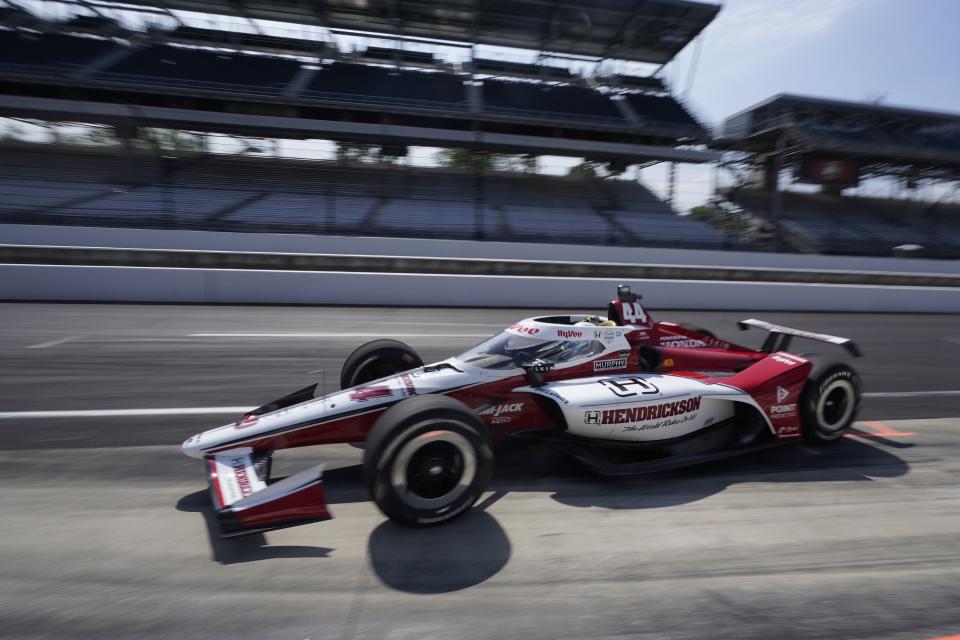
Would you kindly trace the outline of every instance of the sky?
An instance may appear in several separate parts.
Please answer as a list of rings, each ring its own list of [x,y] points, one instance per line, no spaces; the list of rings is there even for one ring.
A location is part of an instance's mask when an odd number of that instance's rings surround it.
[[[717,18],[701,33],[701,42],[690,45],[663,71],[677,93],[708,126],[719,126],[724,118],[780,92],[857,101],[880,101],[884,104],[960,113],[960,0],[727,0]],[[685,210],[706,198],[713,183],[707,170],[688,165],[679,168],[678,209]],[[660,166],[645,171],[644,179],[662,194],[665,170]]]
[[[724,0],[719,16],[662,72],[677,96],[684,100],[702,122],[710,128],[718,127],[724,118],[778,93],[793,93],[853,101],[880,101],[885,104],[960,113],[960,0]],[[710,196],[714,181],[712,168],[681,164],[678,171],[677,208],[683,212]],[[659,194],[666,192],[666,165],[659,165],[642,171],[642,179]],[[545,158],[542,166],[549,171],[561,172],[577,160]],[[310,37],[319,31],[315,28],[279,25],[284,30],[295,28],[293,35]],[[57,3],[20,0],[31,9],[56,7]],[[228,28],[251,29],[241,19],[230,19]],[[364,43],[340,39],[340,48],[353,48]],[[463,49],[447,51],[447,57],[466,54]]]
[[[711,124],[719,123],[723,118],[778,92],[796,93],[851,100],[875,100],[882,97],[884,103],[960,112],[960,0],[727,0],[716,20],[701,34],[702,50],[692,79],[691,106]],[[674,90],[682,93],[687,84],[697,44],[686,47],[667,71],[674,80]]]

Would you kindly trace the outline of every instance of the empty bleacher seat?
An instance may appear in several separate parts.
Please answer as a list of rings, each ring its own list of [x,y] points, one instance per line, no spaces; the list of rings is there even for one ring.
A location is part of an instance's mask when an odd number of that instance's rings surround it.
[[[383,47],[370,46],[366,48],[362,55],[366,58],[373,60],[380,60],[389,63],[395,62],[397,60],[407,63],[422,64],[430,65],[436,62],[433,54],[426,52],[394,49]]]
[[[300,62],[281,58],[240,54],[226,54],[197,49],[160,45],[155,45],[136,52],[99,73],[98,77],[110,79],[134,79],[138,82],[150,82],[159,84],[188,82],[198,86],[207,85],[212,86],[233,85],[248,91],[253,90],[264,93],[279,93],[289,82],[300,67]]]
[[[818,193],[784,192],[782,196],[781,220],[792,228],[797,228],[816,240],[820,250],[830,253],[874,255],[888,255],[894,246],[905,244],[917,244],[955,254],[960,246],[960,235],[950,223],[953,218],[935,215],[929,211],[929,206],[900,200],[827,195]],[[769,192],[750,190],[737,190],[729,196],[732,201],[750,212],[772,220]]]
[[[336,63],[325,67],[319,71],[305,91],[301,94],[304,98],[373,100],[388,103],[442,103],[448,106],[462,106],[465,101],[465,92],[462,79],[448,73],[420,71],[398,71],[394,69],[354,64]]]
[[[0,65],[46,68],[66,72],[83,66],[119,45],[109,39],[50,33],[40,33],[10,30],[0,30]]]
[[[489,112],[538,114],[544,116],[589,119],[615,123],[623,123],[623,116],[607,96],[585,88],[566,86],[546,86],[526,83],[485,80],[482,87],[483,103],[484,110]]]
[[[641,119],[650,122],[685,127],[693,129],[700,129],[700,125],[696,121],[684,108],[680,103],[670,96],[666,96],[634,93],[625,95],[626,100]]]

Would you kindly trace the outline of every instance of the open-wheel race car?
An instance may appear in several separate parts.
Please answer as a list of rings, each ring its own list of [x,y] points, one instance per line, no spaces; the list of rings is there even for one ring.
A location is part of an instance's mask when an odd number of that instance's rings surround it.
[[[493,473],[494,445],[508,439],[529,438],[555,445],[598,474],[617,476],[653,472],[756,451],[801,439],[820,444],[839,439],[852,424],[861,400],[861,385],[855,369],[837,359],[797,355],[788,351],[794,337],[841,346],[854,357],[861,354],[849,339],[798,330],[751,319],[738,323],[741,329],[755,328],[769,332],[760,350],[751,349],[716,338],[711,332],[653,320],[629,288],[621,285],[605,316],[562,315],[524,319],[458,356],[425,366],[413,348],[393,340],[377,340],[360,347],[347,358],[341,373],[341,391],[318,397],[316,383],[245,414],[236,422],[195,435],[182,443],[185,454],[204,459],[222,536],[233,536],[330,519],[322,485],[323,464],[277,481],[270,477],[271,456],[279,449],[335,443],[364,443],[363,477],[371,498],[390,519],[409,526],[429,526],[449,521],[469,509],[485,491]]]

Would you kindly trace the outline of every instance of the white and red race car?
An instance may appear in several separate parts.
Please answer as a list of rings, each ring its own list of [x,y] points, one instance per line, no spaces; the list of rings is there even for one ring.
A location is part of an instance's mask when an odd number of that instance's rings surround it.
[[[510,438],[530,438],[552,443],[601,475],[627,475],[658,471],[763,449],[801,439],[821,443],[839,439],[853,422],[861,400],[860,378],[847,363],[787,352],[795,337],[842,346],[853,356],[861,355],[851,340],[749,320],[738,323],[741,329],[756,328],[769,332],[759,351],[715,338],[710,332],[667,322],[654,322],[628,287],[621,286],[605,317],[570,315],[530,318],[517,323],[458,356],[425,366],[410,346],[391,340],[376,340],[357,349],[343,365],[340,392],[316,397],[316,383],[250,412],[236,422],[195,435],[182,444],[185,454],[205,460],[222,536],[266,531],[331,518],[321,483],[323,464],[278,481],[270,478],[271,456],[279,449],[335,443],[364,443],[363,475],[371,498],[390,519],[412,526],[428,526],[450,521],[470,508],[487,487],[493,471],[494,445]]]

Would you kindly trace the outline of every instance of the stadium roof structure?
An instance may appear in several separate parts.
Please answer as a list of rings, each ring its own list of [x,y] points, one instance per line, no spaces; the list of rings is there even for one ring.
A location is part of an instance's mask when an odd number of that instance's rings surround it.
[[[336,30],[384,33],[429,40],[501,46],[603,58],[612,58],[659,64],[669,62],[711,22],[720,10],[719,4],[688,0],[313,0],[305,3],[301,0],[124,0],[124,4],[269,20],[318,25]]]
[[[128,132],[148,125],[251,136],[342,139],[394,146],[450,146],[524,153],[571,155],[604,160],[710,162],[720,155],[701,146],[708,136],[702,125],[670,95],[604,93],[578,83],[552,84],[485,78],[481,83],[450,69],[404,69],[382,64],[358,64],[355,58],[321,61],[315,53],[311,61],[251,53],[246,48],[289,50],[300,42],[241,33],[243,50],[231,49],[219,40],[235,36],[208,30],[167,31],[167,42],[141,37],[128,39],[80,36],[55,29],[47,31],[0,28],[0,116],[109,124]],[[202,36],[202,44],[217,44],[217,49],[177,45],[183,35]],[[393,55],[393,49],[366,49],[361,56]]]
[[[779,94],[725,119],[720,137],[711,145],[717,148],[755,153],[774,153],[780,140],[785,140],[792,152],[809,153],[818,152],[856,161],[869,173],[884,175],[909,173],[915,175],[955,178],[960,175],[960,114],[784,94]]]

